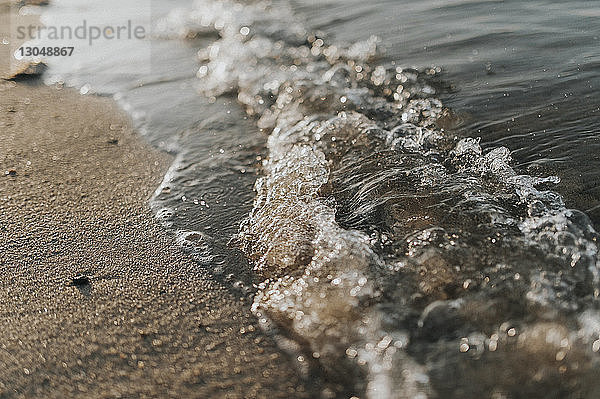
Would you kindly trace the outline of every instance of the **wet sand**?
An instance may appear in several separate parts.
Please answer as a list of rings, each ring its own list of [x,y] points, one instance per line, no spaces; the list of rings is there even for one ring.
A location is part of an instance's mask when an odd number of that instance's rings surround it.
[[[259,328],[248,306],[172,245],[172,238],[158,226],[148,208],[147,200],[170,164],[171,158],[150,148],[132,130],[128,120],[109,99],[85,96],[69,90],[0,80],[0,398],[131,397],[190,397],[205,398],[304,397],[309,396],[292,363]],[[88,275],[90,284],[71,286],[73,276]],[[4,17],[10,8],[0,2],[0,11]],[[7,57],[7,46],[0,46],[0,57]],[[0,25],[0,36],[6,35],[6,24]]]

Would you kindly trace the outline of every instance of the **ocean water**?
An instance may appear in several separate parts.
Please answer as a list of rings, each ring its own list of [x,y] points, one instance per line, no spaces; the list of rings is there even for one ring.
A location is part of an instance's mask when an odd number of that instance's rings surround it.
[[[594,227],[600,219],[598,182],[600,113],[598,33],[600,12],[594,2],[516,1],[258,1],[201,0],[158,2],[152,7],[155,26],[150,71],[133,76],[114,73],[124,63],[144,62],[133,50],[104,52],[77,66],[50,61],[47,83],[76,86],[85,94],[112,95],[130,115],[148,142],[175,155],[175,160],[150,202],[157,218],[173,234],[174,242],[246,301],[267,333],[277,337],[282,350],[295,358],[300,373],[321,388],[322,397],[401,398],[596,398],[600,393],[598,370],[600,335],[598,236]],[[42,12],[47,23],[58,21],[75,2],[57,0]],[[81,16],[119,3],[76,3]]]

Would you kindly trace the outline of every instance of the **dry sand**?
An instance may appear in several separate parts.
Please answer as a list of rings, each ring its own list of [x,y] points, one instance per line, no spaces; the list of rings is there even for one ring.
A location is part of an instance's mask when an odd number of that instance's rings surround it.
[[[311,397],[290,360],[279,352],[273,340],[261,333],[247,306],[193,262],[182,255],[149,212],[147,201],[171,161],[169,157],[148,147],[132,130],[128,120],[109,99],[83,96],[68,90],[4,81],[0,81],[0,398],[195,397],[202,398]],[[91,285],[80,287],[68,285],[79,272],[91,276]],[[7,47],[0,44],[0,57],[7,57]],[[6,25],[0,25],[0,39],[6,31]],[[9,9],[0,3],[4,16]]]

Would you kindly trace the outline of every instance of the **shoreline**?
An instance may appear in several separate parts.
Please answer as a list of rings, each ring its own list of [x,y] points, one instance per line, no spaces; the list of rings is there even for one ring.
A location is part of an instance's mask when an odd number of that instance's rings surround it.
[[[0,398],[69,397],[82,394],[86,397],[310,397],[291,360],[281,352],[272,338],[263,334],[248,307],[184,254],[152,216],[147,201],[171,163],[171,157],[150,147],[132,130],[130,121],[111,99],[80,95],[73,90],[0,80],[0,313]],[[87,280],[76,280],[82,274]]]

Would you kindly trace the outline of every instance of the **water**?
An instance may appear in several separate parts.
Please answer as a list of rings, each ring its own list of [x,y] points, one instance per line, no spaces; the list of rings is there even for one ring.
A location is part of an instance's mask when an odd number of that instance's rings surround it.
[[[599,102],[596,92],[600,81],[598,71],[600,58],[597,48],[600,41],[597,3],[588,1],[508,1],[423,1],[415,2],[395,1],[379,2],[375,5],[358,1],[296,2],[297,6],[315,28],[348,41],[363,40],[374,34],[384,38],[385,58],[420,67],[435,65],[444,68],[444,78],[454,86],[454,93],[441,96],[445,104],[462,115],[461,134],[482,137],[483,146],[503,145],[510,148],[515,159],[515,166],[524,173],[544,172],[558,174],[563,182],[555,188],[565,197],[569,206],[587,211],[597,226],[599,219],[598,162],[599,142],[597,137]]]
[[[506,1],[415,2],[291,1],[236,3],[228,1],[200,0],[192,4],[185,2],[164,3],[154,15],[161,28],[153,42],[161,49],[153,58],[152,71],[136,79],[103,79],[88,65],[73,73],[59,65],[50,66],[50,80],[63,80],[97,93],[114,94],[152,144],[176,154],[176,159],[151,202],[158,219],[175,234],[175,242],[247,301],[267,333],[276,335],[283,350],[296,357],[300,373],[322,388],[322,397],[439,398],[597,397],[600,391],[597,368],[600,339],[598,237],[593,225],[598,222],[598,95],[598,11],[592,2]],[[101,60],[108,65],[119,65],[118,55]]]

